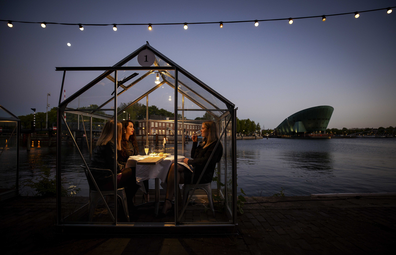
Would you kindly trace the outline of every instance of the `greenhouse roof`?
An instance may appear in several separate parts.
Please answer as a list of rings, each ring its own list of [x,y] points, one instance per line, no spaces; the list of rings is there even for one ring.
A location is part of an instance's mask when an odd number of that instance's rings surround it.
[[[186,111],[196,109],[205,110],[215,117],[220,117],[224,114],[234,109],[235,105],[187,71],[164,55],[155,49],[147,43],[111,67],[57,67],[56,71],[63,71],[68,73],[67,78],[64,78],[59,103],[60,109],[69,112],[76,112],[107,119],[114,115],[114,90],[117,86],[117,104],[118,112],[123,111],[159,89],[163,89],[165,84],[168,89],[162,90],[154,100],[157,103],[165,102],[169,96],[169,102],[174,94],[175,86],[179,87],[177,91],[189,102],[182,108]],[[83,71],[78,74],[74,72],[72,77],[70,77],[70,71]],[[97,76],[96,71],[105,71]],[[72,92],[66,99],[66,90],[68,94]],[[155,76],[155,84],[153,78],[148,78]],[[179,103],[178,108],[181,108]],[[92,74],[87,75],[88,72]]]
[[[4,107],[1,104],[0,107],[0,121],[5,121],[3,120],[10,121],[19,121],[18,117],[17,117],[9,111]]]

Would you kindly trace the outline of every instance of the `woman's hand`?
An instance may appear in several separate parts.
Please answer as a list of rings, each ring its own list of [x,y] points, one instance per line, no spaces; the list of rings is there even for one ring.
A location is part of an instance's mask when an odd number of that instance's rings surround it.
[[[198,142],[198,137],[195,133],[192,137],[192,141],[194,142]]]
[[[184,158],[183,161],[185,164],[188,164],[188,160],[190,160],[188,158]]]

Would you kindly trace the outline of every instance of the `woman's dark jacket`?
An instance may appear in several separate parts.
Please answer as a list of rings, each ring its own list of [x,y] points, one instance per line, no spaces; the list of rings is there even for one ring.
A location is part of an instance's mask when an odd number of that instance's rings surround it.
[[[214,150],[218,140],[217,140],[208,145],[205,149],[202,144],[198,145],[198,142],[194,142],[192,148],[191,153],[192,159],[188,159],[188,163],[194,167],[194,174],[193,183],[197,183],[198,180],[203,170],[211,155]],[[223,152],[223,147],[220,141],[211,160],[200,182],[201,183],[208,183],[212,181],[215,167],[217,162],[219,162],[222,156]],[[190,181],[186,179],[187,183]]]
[[[118,173],[120,173],[123,166],[117,162],[117,173],[115,173],[114,172],[114,168],[115,150],[113,141],[109,141],[106,145],[97,146],[93,152],[93,158],[91,163],[91,167],[94,168],[105,169],[109,169],[113,171],[114,177]],[[97,171],[94,169],[90,169],[95,179],[99,186],[106,184],[113,181],[111,175],[106,171]]]

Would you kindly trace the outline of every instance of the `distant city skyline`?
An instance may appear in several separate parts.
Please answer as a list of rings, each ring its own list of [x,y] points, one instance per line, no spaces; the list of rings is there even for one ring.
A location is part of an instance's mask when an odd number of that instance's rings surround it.
[[[10,29],[5,22],[0,22],[0,104],[18,116],[32,113],[31,108],[35,108],[40,112],[46,112],[47,98],[51,108],[57,106],[63,73],[54,71],[56,66],[111,66],[144,44],[149,41],[151,45],[236,105],[239,119],[251,119],[266,129],[274,129],[287,117],[298,111],[315,106],[326,105],[335,107],[328,128],[372,128],[396,126],[396,75],[395,71],[396,47],[396,9],[393,13],[379,12],[362,13],[358,19],[353,16],[329,16],[324,22],[320,18],[295,20],[291,26],[286,20],[262,22],[256,27],[253,23],[225,23],[222,29],[218,24],[198,25],[190,24],[187,31],[181,26],[153,26],[151,31],[145,26],[119,26],[115,33],[111,26],[85,27],[81,32],[78,27],[48,24],[44,30],[37,24],[14,23]],[[114,24],[129,23],[194,22],[274,19],[351,12],[396,6],[396,1],[371,1],[311,0],[301,1],[283,0],[270,2],[254,0],[244,1],[182,1],[178,0],[142,2],[118,1],[51,1],[47,0],[29,1],[13,1],[5,0],[0,2],[0,20],[39,21],[91,24],[96,23]]]

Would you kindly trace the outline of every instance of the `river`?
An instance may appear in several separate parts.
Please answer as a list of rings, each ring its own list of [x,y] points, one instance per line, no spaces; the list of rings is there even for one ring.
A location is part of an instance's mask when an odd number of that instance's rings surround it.
[[[248,141],[246,140],[238,141],[237,145],[238,179],[239,187],[243,188],[246,194],[268,196],[283,192],[286,196],[301,196],[320,193],[363,193],[396,192],[396,139],[386,138],[353,138],[349,139],[317,139],[307,140],[293,139],[268,139]]]
[[[256,140],[237,140],[237,149],[238,192],[242,188],[247,196],[269,196],[282,193],[287,196],[303,196],[321,193],[365,193],[396,192],[396,139],[388,138],[365,138],[309,140],[271,138]],[[23,185],[25,180],[37,177],[40,173],[40,168],[44,165],[50,168],[53,176],[55,172],[56,162],[55,155],[56,147],[43,147],[41,148],[32,148],[28,153],[24,147],[20,152],[20,190],[22,195],[32,195],[31,189]],[[70,185],[76,185],[80,190],[80,195],[86,195],[88,191],[84,174],[82,170],[68,174],[66,169],[66,176]],[[76,150],[71,148],[72,152],[66,160],[71,165],[79,165],[79,157]],[[2,162],[6,159],[2,155]]]

